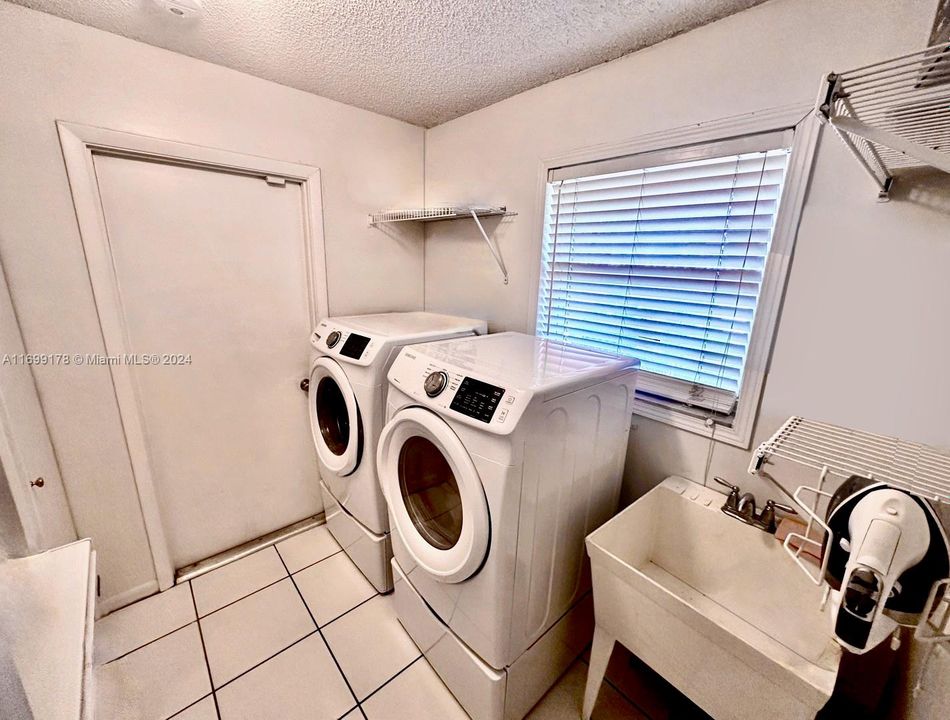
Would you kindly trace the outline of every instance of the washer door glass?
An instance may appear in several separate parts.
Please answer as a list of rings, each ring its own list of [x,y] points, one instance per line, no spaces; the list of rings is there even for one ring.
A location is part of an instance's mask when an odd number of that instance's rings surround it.
[[[309,414],[314,443],[322,468],[340,476],[349,475],[355,470],[360,460],[361,438],[360,418],[356,398],[344,371],[335,360],[321,356],[313,363],[310,380]]]
[[[448,423],[438,415],[421,407],[408,407],[398,411],[383,429],[377,448],[377,467],[380,486],[388,502],[394,534],[421,569],[443,582],[460,582],[472,576],[481,566],[489,550],[490,520],[485,491],[475,466],[466,448]]]
[[[441,451],[427,437],[413,436],[405,441],[400,450],[398,466],[400,489],[410,518],[421,536],[431,545],[443,551],[455,546],[460,539],[463,523],[463,507],[458,485],[454,473]]]

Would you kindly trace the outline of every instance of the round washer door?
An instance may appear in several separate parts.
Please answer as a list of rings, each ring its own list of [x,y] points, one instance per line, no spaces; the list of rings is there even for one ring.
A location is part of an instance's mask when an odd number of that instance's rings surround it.
[[[378,475],[381,487],[390,509],[394,527],[403,543],[421,568],[443,582],[461,582],[476,572],[486,556],[490,535],[490,519],[483,487],[473,462],[456,434],[439,416],[422,408],[412,407],[398,411],[383,429],[377,452]]]
[[[316,360],[311,371],[309,390],[309,413],[313,438],[320,460],[329,470],[340,475],[348,475],[356,469],[360,459],[362,430],[355,396],[342,368],[332,359],[321,357]]]

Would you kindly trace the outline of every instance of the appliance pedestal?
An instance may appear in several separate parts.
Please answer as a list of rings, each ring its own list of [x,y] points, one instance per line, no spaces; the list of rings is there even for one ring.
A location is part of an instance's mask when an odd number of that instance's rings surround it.
[[[387,593],[393,590],[393,579],[390,564],[392,549],[389,533],[381,535],[372,532],[347,511],[321,480],[320,489],[324,505],[327,527],[342,548],[363,574],[380,593]]]
[[[434,614],[403,573],[397,562],[392,560],[392,569],[395,585],[394,598],[398,619],[446,685],[473,720],[521,720],[556,682],[590,642],[593,632],[593,602],[591,593],[587,593],[539,639],[507,668],[499,670],[491,667],[473,652]]]

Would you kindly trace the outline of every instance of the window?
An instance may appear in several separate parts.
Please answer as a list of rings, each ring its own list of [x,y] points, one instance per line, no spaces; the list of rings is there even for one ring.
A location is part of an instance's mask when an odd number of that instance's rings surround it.
[[[773,238],[779,216],[794,133],[786,130],[603,160],[548,168],[536,332],[540,336],[584,347],[637,357],[642,362],[637,401],[662,405],[665,420],[672,410],[702,420],[711,416],[721,425],[732,426],[741,400],[763,288],[767,280]],[[766,355],[769,342],[758,344]],[[751,434],[751,420],[743,433]]]

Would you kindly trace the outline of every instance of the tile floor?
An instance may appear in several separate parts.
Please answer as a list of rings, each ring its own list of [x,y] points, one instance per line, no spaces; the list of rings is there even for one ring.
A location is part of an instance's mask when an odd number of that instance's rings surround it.
[[[463,720],[467,717],[397,621],[391,597],[378,595],[338,546],[325,527],[318,527],[109,615],[97,622],[95,638],[97,717],[101,720],[206,720],[328,718],[347,720]],[[532,711],[529,720],[573,720],[579,717],[588,665],[580,658]],[[615,687],[605,682],[593,717],[605,720],[665,720],[669,707],[648,692],[639,708]],[[641,676],[628,685],[643,694]],[[630,667],[620,667],[615,674],[623,680]]]

